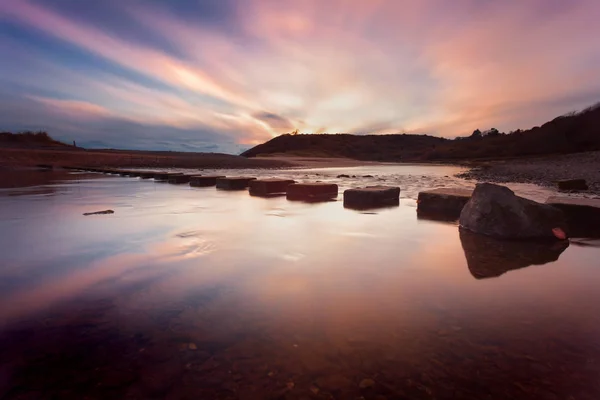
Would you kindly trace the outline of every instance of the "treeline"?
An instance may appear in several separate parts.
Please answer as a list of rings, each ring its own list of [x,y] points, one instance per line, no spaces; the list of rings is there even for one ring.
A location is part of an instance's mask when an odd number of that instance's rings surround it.
[[[451,140],[427,135],[414,135],[400,134],[396,135],[300,134],[288,134],[282,135],[246,151],[242,155],[252,157],[268,154],[281,154],[303,156],[347,157],[361,160],[384,161],[432,161],[503,158],[570,153],[595,150],[600,150],[600,103],[577,113],[573,113],[558,117],[538,127],[506,133],[501,132],[494,128],[483,131],[478,129],[469,135]]]
[[[0,132],[0,145],[5,146],[26,147],[30,146],[39,147],[46,147],[67,146],[72,147],[51,137],[46,131],[23,131],[18,133],[6,132]]]

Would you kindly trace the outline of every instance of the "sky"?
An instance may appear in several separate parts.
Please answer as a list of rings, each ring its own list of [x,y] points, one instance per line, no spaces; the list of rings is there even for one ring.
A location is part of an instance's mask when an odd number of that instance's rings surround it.
[[[92,1],[70,0],[0,0],[0,130],[45,130],[57,138],[83,146],[234,153],[296,129],[308,133],[422,133],[453,138],[494,127],[502,131],[533,127],[568,112],[579,110],[600,101],[600,0],[239,0],[112,0]]]

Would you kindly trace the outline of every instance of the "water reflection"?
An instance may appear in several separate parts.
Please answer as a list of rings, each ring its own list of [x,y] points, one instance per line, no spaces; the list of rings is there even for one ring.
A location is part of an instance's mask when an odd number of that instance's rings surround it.
[[[266,399],[417,399],[568,399],[597,399],[600,393],[599,304],[597,248],[572,246],[550,266],[483,282],[473,280],[465,262],[465,253],[489,254],[491,244],[458,237],[455,224],[418,223],[414,201],[403,199],[400,206],[367,214],[347,211],[340,202],[309,204],[278,198],[265,199],[211,188],[195,189],[130,178],[86,179],[45,198],[0,196],[0,399]],[[502,262],[484,268],[480,276],[540,261],[521,249],[495,249]],[[442,169],[430,180],[420,177],[410,181],[414,192],[449,173]],[[88,209],[114,209],[116,214],[87,218],[80,214]],[[379,177],[392,169],[368,171]],[[387,175],[403,176],[401,168]]]
[[[528,267],[534,265],[541,265],[556,261],[563,252],[570,246],[568,240],[547,242],[525,241],[515,241],[501,240],[486,236],[476,234],[460,229],[460,239],[465,255],[469,270],[474,278],[481,279],[498,277],[509,271]]]

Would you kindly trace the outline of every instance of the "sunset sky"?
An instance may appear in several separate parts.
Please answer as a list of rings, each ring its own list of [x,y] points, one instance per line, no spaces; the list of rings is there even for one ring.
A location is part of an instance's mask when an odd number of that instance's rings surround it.
[[[314,133],[423,133],[451,137],[494,127],[502,131],[535,126],[564,113],[581,109],[600,101],[600,0],[199,0],[160,1],[156,0],[0,0],[0,130],[43,129],[62,139],[93,147],[235,152],[294,129]]]

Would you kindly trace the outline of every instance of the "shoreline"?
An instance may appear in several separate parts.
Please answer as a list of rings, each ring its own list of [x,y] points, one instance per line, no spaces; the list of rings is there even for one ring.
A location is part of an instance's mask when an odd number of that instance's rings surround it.
[[[556,187],[556,181],[571,179],[585,179],[589,187],[588,191],[576,192],[587,197],[600,195],[600,151],[592,151],[594,152],[577,153],[521,159],[499,160],[480,162],[472,162],[471,170],[455,175],[462,179],[500,183],[529,183],[547,187]]]
[[[273,156],[249,158],[233,155],[214,153],[178,153],[139,151],[86,150],[82,149],[75,150],[28,148],[0,148],[0,169],[9,170],[24,168],[34,168],[39,165],[52,165],[56,167],[77,166],[119,168],[137,168],[156,169],[173,168],[206,169],[304,169],[357,167],[366,166],[434,165],[445,166],[452,165],[469,169],[455,176],[467,180],[501,183],[529,183],[547,187],[554,187],[556,181],[566,179],[586,179],[589,189],[580,195],[600,195],[600,151],[514,159],[486,160],[457,160],[453,162],[389,162],[365,161],[346,158],[306,156]]]

